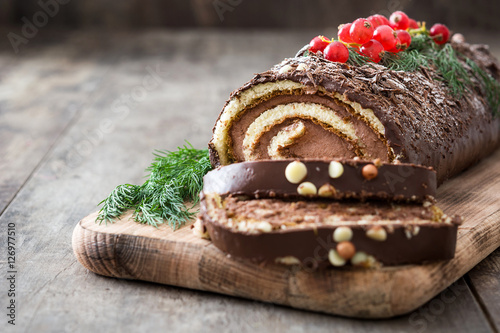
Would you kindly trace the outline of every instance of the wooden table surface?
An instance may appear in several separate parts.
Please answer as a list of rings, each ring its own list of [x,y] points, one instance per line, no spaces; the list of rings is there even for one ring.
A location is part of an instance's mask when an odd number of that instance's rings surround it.
[[[500,249],[496,251],[453,285],[427,304],[411,314],[388,320],[357,320],[314,313],[214,294],[150,283],[114,279],[95,275],[79,264],[72,253],[71,237],[74,226],[82,218],[97,209],[96,204],[120,183],[142,183],[154,149],[174,149],[187,139],[196,147],[206,147],[217,115],[230,92],[251,78],[252,74],[266,69],[286,56],[290,56],[316,32],[257,31],[253,32],[203,31],[157,31],[131,33],[69,32],[41,32],[21,47],[17,55],[4,38],[0,45],[0,249],[0,284],[1,332],[118,332],[211,331],[344,332],[370,331],[375,332],[498,332],[500,328]],[[15,297],[6,296],[11,285],[8,279],[7,238],[8,228],[15,228]],[[15,326],[8,324],[7,309],[10,299],[15,299],[16,312]],[[500,56],[500,43],[492,48]]]

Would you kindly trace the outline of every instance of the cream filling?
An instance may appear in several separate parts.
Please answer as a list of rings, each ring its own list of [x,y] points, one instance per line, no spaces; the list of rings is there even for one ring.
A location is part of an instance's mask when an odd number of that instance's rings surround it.
[[[255,147],[263,133],[267,132],[272,127],[290,118],[305,118],[315,120],[335,129],[347,137],[355,143],[358,138],[355,133],[355,129],[353,125],[345,122],[342,118],[338,116],[329,108],[319,104],[311,103],[290,103],[276,106],[260,114],[249,127],[245,135],[243,142],[243,152],[246,160],[254,160],[257,158],[254,152]]]
[[[367,108],[363,108],[359,103],[348,100],[347,97],[336,92],[332,96],[338,99],[342,102],[351,106],[355,113],[359,115],[370,127],[375,129],[377,133],[381,135],[381,136],[385,136],[385,128],[378,118],[375,115],[372,109]],[[320,91],[331,96],[332,94],[328,92],[322,87],[320,87]]]
[[[293,144],[298,138],[302,137],[305,133],[305,126],[302,121],[298,121],[280,131],[277,135],[273,137],[269,145],[268,150],[268,155],[273,159],[284,159],[288,157],[282,154],[281,150]]]
[[[229,153],[229,142],[231,142],[229,132],[232,123],[247,106],[254,104],[259,100],[275,93],[276,92],[292,94],[295,90],[302,90],[306,87],[300,83],[289,80],[276,81],[260,84],[243,91],[238,95],[232,98],[223,111],[215,126],[212,142],[219,156],[221,165],[230,164]],[[375,129],[377,133],[383,136],[385,135],[385,129],[383,125],[371,109],[363,108],[359,103],[348,100],[345,96],[338,93],[329,93],[324,87],[318,86],[317,90],[325,94],[351,106],[355,113],[359,115],[371,128]]]

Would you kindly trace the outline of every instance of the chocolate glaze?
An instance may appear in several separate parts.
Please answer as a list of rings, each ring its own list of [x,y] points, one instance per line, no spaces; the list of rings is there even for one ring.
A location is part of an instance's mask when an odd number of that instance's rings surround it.
[[[441,80],[435,80],[440,76],[431,68],[423,68],[417,72],[392,71],[380,65],[351,66],[327,61],[312,56],[287,59],[270,70],[256,75],[253,79],[231,94],[230,99],[238,96],[241,92],[258,84],[280,80],[290,80],[304,84],[304,93],[314,93],[318,86],[323,86],[327,91],[341,93],[349,100],[357,102],[364,108],[372,109],[385,128],[385,136],[388,146],[392,148],[398,161],[433,167],[437,172],[438,184],[452,177],[491,153],[500,143],[500,118],[494,118],[486,99],[486,93],[479,88],[469,90],[459,99],[452,97],[448,87]],[[452,43],[455,49],[465,54],[495,78],[500,78],[500,66],[485,46],[462,43]],[[209,143],[211,161],[214,166],[219,166],[219,159],[212,143]],[[294,70],[280,73],[280,68],[289,64]],[[295,70],[302,62],[308,69],[304,71]],[[475,80],[471,72],[471,80]]]
[[[333,231],[339,226],[331,225],[315,225],[297,228],[280,229],[265,233],[252,233],[238,231],[225,225],[224,220],[221,216],[212,216],[207,208],[207,200],[204,194],[201,194],[200,218],[207,229],[215,246],[230,255],[260,263],[273,263],[277,258],[291,256],[299,259],[303,266],[314,269],[330,266],[328,259],[328,251],[335,248],[337,243],[332,239]],[[376,221],[368,226],[354,223],[349,226],[353,232],[353,236],[351,240],[357,251],[362,251],[375,257],[381,264],[389,265],[413,264],[436,260],[444,260],[453,258],[456,244],[457,227],[460,222],[459,218],[454,218],[452,223],[430,222],[418,223],[419,229],[418,233],[411,233],[413,226],[407,222],[398,220],[384,227],[387,231],[387,241],[376,241],[366,236],[366,229],[376,224]],[[283,210],[287,211],[287,202],[281,201]],[[372,210],[376,210],[379,204],[372,206]],[[344,209],[350,208],[347,202]],[[268,199],[256,200],[263,201]]]
[[[397,200],[421,202],[435,196],[436,190],[436,173],[431,168],[407,164],[395,164],[383,163],[378,169],[378,175],[375,179],[367,180],[362,176],[361,168],[371,162],[356,160],[341,159],[336,160],[344,165],[344,173],[338,178],[329,178],[328,169],[331,160],[300,160],[306,165],[308,173],[304,181],[312,182],[318,189],[325,184],[330,184],[335,188],[336,192],[333,198],[338,199],[350,198],[361,199]],[[255,198],[269,198],[274,197],[294,199],[305,199],[296,193],[298,184],[291,184],[285,177],[285,169],[292,160],[268,160],[266,161],[254,161],[231,164],[211,171],[204,177],[204,193],[210,193],[243,195]]]

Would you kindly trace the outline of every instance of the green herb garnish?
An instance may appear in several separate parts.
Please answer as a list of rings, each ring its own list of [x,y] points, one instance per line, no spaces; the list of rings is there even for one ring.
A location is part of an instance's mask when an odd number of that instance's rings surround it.
[[[480,89],[486,96],[487,101],[494,115],[500,115],[500,83],[472,60],[454,50],[450,43],[442,45],[437,44],[429,34],[424,23],[419,29],[409,30],[412,36],[411,43],[407,50],[397,53],[387,52],[383,55],[379,64],[384,66],[390,70],[412,72],[418,71],[426,67],[435,68],[434,79],[443,81],[449,87],[451,95],[456,98],[461,98],[465,91],[473,89]],[[347,63],[353,66],[373,65],[372,58],[360,54],[356,47],[348,46],[349,56]],[[308,50],[309,45],[305,45],[295,56],[309,56],[312,54]]]
[[[478,88],[483,90],[486,95],[488,103],[495,115],[500,114],[500,83],[484,70],[478,66],[475,62],[461,54],[457,53],[449,43],[442,46],[435,44],[430,37],[424,34],[413,36],[411,45],[408,50],[396,54],[388,53],[383,58],[380,63],[390,69],[413,72],[418,70],[422,67],[434,67],[438,75],[436,79],[444,81],[449,88],[452,95],[457,98],[461,97],[465,91],[475,88],[470,76],[474,76],[479,86]],[[370,64],[366,60],[363,64]]]
[[[361,66],[370,63],[370,58],[362,55],[353,47],[349,47],[348,49],[349,53],[349,57],[348,62],[350,65],[357,66]]]
[[[145,170],[150,173],[148,178],[143,185],[126,184],[117,186],[108,197],[99,203],[102,207],[95,222],[112,222],[127,210],[134,209],[134,218],[137,222],[157,227],[159,224],[166,223],[175,230],[181,226],[197,213],[192,209],[199,199],[198,195],[203,185],[203,176],[212,169],[209,159],[208,149],[202,150],[194,149],[188,142],[188,146],[181,147],[176,151],[156,151],[154,160],[150,167]]]
[[[469,59],[466,59],[466,63],[472,70],[476,78],[481,84],[481,88],[485,93],[487,100],[495,115],[500,115],[500,86],[499,82],[488,73],[483,70],[473,61]]]

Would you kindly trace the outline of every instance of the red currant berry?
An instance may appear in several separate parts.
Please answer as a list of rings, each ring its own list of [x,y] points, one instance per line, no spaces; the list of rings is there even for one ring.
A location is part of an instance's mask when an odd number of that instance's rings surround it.
[[[313,53],[317,53],[319,51],[323,52],[324,49],[329,45],[331,41],[327,38],[323,36],[317,36],[312,39],[309,44],[309,51]]]
[[[412,39],[410,34],[405,30],[397,30],[396,33],[400,41],[400,49],[401,51],[405,50],[410,46],[411,42]]]
[[[432,27],[429,31],[429,33],[431,37],[436,43],[440,45],[446,43],[448,40],[450,35],[450,31],[449,30],[445,25],[441,24],[436,24],[432,26]]]
[[[350,35],[350,29],[352,24],[351,23],[347,23],[339,26],[338,35],[338,39],[346,43],[352,43],[352,41]]]
[[[396,41],[397,35],[396,33],[390,26],[386,25],[381,25],[375,29],[373,36],[373,39],[378,41],[381,43],[385,50],[389,50],[395,47],[396,45]]]
[[[330,44],[324,49],[324,55],[325,59],[335,62],[339,62],[343,63],[347,62],[347,61],[349,57],[349,52],[347,48],[343,43],[338,41],[335,41]]]
[[[367,18],[368,21],[370,21],[375,29],[379,26],[384,25],[390,25],[390,23],[388,19],[385,16],[378,14],[374,15],[373,15]]]
[[[419,29],[419,26],[417,22],[416,21],[416,20],[409,18],[409,28],[412,29]]]
[[[405,30],[409,28],[409,24],[410,24],[408,16],[403,12],[401,11],[397,11],[393,13],[392,13],[389,20],[390,20],[390,26],[396,30],[398,29]]]
[[[393,48],[387,51],[393,53],[397,53],[402,51],[401,46],[401,42],[399,38],[396,38],[396,46]]]
[[[370,58],[376,63],[380,62],[381,58],[381,57],[384,53],[384,48],[381,43],[373,39],[368,42],[362,45],[360,49],[361,53],[366,56]]]
[[[371,39],[373,35],[374,29],[371,23],[365,19],[361,18],[354,21],[351,26],[350,30],[350,34],[351,40],[355,43],[359,44],[363,44],[367,42]]]

